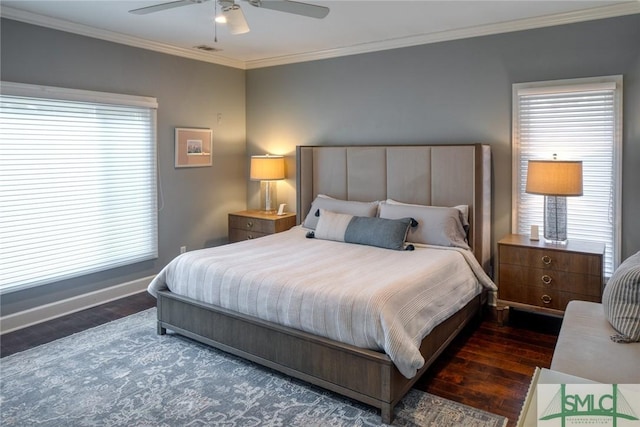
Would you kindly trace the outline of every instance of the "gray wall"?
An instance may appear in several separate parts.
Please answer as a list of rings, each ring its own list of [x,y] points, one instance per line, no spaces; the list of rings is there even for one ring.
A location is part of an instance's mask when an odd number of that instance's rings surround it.
[[[510,144],[511,84],[520,82],[619,74],[624,76],[623,257],[640,250],[640,229],[635,212],[640,211],[640,60],[640,15],[448,42],[319,61],[244,71],[152,52],[3,19],[1,24],[0,77],[9,81],[158,97],[158,160],[165,207],[159,212],[159,259],[30,290],[2,295],[1,308],[3,315],[154,274],[177,254],[181,245],[194,249],[226,242],[228,212],[258,206],[258,183],[247,182],[247,154],[288,154],[288,179],[278,184],[279,200],[295,208],[295,146],[300,144],[439,143],[491,143],[494,156],[494,242],[510,230],[511,152]],[[173,131],[175,127],[207,127],[214,130],[214,167],[178,170],[173,167]],[[217,125],[216,114],[223,113],[222,123]]]
[[[247,148],[250,154],[265,152],[293,155],[297,144],[350,144],[487,143],[493,147],[493,243],[510,231],[511,217],[511,96],[513,83],[620,74],[624,75],[624,116],[622,246],[623,258],[640,250],[640,224],[637,213],[640,208],[640,14],[624,17],[419,46],[333,59],[247,71]],[[279,200],[295,206],[295,182],[291,179],[279,186]],[[248,186],[249,204],[256,204],[257,187],[252,182]],[[289,161],[288,177],[295,177],[294,163]]]
[[[157,119],[159,167],[163,206],[159,214],[159,259],[33,289],[2,295],[1,307],[3,315],[140,278],[152,275],[179,253],[180,246],[185,245],[192,250],[227,242],[227,212],[246,208],[246,170],[245,71],[139,49],[3,19],[1,25],[0,77],[7,81],[157,97],[159,105]],[[213,130],[213,167],[174,169],[174,127],[205,127]],[[217,124],[217,113],[222,113],[222,122]]]

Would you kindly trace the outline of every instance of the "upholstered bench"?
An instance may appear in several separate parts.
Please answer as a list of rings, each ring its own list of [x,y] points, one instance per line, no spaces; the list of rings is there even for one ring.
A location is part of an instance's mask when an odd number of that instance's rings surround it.
[[[582,301],[571,301],[566,309],[551,365],[552,370],[607,384],[640,384],[640,251],[619,266],[605,287],[602,304]]]
[[[620,343],[612,341],[609,337],[617,334],[605,316],[602,304],[582,301],[571,301],[567,307],[551,364],[551,370],[557,371],[607,384],[640,383],[640,343]]]

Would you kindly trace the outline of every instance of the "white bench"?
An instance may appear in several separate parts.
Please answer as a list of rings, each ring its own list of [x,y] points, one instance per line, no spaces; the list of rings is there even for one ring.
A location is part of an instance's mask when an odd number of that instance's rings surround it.
[[[602,304],[582,301],[571,301],[567,306],[550,368],[552,370],[607,384],[640,384],[640,342],[630,343],[617,343],[612,341],[609,336],[617,334],[605,316]]]

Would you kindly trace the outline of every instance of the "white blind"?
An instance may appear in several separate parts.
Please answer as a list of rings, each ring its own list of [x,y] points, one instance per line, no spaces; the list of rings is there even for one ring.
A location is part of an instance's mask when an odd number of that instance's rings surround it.
[[[619,141],[621,93],[621,80],[616,77],[613,82],[597,84],[583,83],[546,87],[524,88],[514,85],[514,227],[515,233],[528,234],[532,224],[543,227],[543,211],[544,197],[525,193],[528,160],[552,159],[555,153],[560,160],[581,160],[583,164],[583,197],[567,197],[568,209],[568,238],[599,241],[606,244],[604,275],[609,277],[613,271],[618,248],[617,209],[619,205],[619,167],[617,159],[620,155],[621,145]]]
[[[157,257],[156,114],[154,99],[3,83],[0,107],[0,291],[5,292],[48,283],[133,263]]]

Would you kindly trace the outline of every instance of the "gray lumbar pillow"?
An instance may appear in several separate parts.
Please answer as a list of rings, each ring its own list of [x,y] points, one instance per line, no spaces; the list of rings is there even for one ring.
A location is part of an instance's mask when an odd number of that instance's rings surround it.
[[[418,225],[411,218],[393,219],[384,219],[376,217],[361,217],[319,209],[319,219],[315,231],[307,236],[327,240],[332,240],[341,242],[354,243],[396,250],[413,249],[413,247],[405,247],[405,241],[409,228],[413,225]]]
[[[611,339],[617,342],[640,342],[640,251],[626,259],[615,271],[605,288],[603,293],[602,302],[605,314],[612,326],[619,334],[612,336]]]

